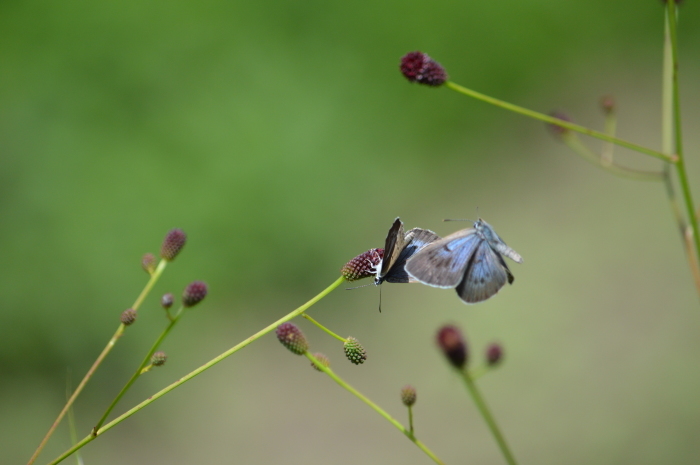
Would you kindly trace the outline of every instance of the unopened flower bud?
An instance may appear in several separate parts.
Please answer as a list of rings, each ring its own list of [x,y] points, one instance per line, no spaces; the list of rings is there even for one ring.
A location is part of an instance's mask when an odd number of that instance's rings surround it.
[[[363,363],[366,361],[367,357],[366,351],[356,338],[352,337],[348,337],[346,342],[344,344],[344,349],[346,357],[354,364],[358,365]]]
[[[433,60],[426,54],[419,51],[407,53],[401,60],[400,69],[403,75],[411,82],[415,82],[431,86],[441,86],[448,78],[446,71],[441,65]]]
[[[402,388],[401,393],[401,399],[404,405],[408,407],[412,406],[416,402],[417,396],[416,390],[412,385],[407,385]]]
[[[329,367],[330,366],[330,362],[329,358],[325,355],[321,353],[314,353],[313,355],[317,360],[319,363],[325,367]],[[312,362],[311,365],[314,369],[318,371],[322,371],[321,369],[317,367],[315,363]]]
[[[137,317],[137,313],[134,309],[130,308],[123,311],[120,317],[120,321],[126,326],[128,326],[135,322],[135,321]]]
[[[278,326],[276,330],[276,334],[279,341],[289,350],[293,353],[299,355],[303,355],[308,350],[309,346],[305,337],[299,328],[291,322],[287,322]]]
[[[439,330],[437,337],[437,341],[440,348],[450,363],[456,368],[461,369],[466,365],[468,358],[468,354],[467,347],[460,330],[456,327],[451,325],[446,325]]]
[[[165,352],[159,351],[153,354],[151,358],[151,364],[154,366],[161,366],[165,363],[167,359],[167,355]]]
[[[487,347],[486,352],[486,359],[487,365],[492,367],[498,365],[502,361],[503,355],[503,349],[501,345],[497,343],[492,343]]]
[[[155,256],[151,253],[147,253],[143,255],[141,262],[142,267],[147,273],[151,274],[155,271],[156,267],[156,260]]]
[[[207,286],[204,282],[200,281],[194,281],[186,287],[183,293],[182,302],[185,307],[191,307],[199,303],[206,297],[208,290]]]
[[[616,104],[614,97],[610,95],[606,95],[600,98],[600,105],[602,110],[604,114],[609,115],[615,112]]]
[[[173,305],[174,299],[173,294],[169,293],[165,293],[161,298],[161,304],[163,308],[168,309]]]
[[[161,247],[161,257],[168,261],[172,261],[184,247],[187,238],[185,233],[182,229],[176,228],[169,231],[164,240]]]
[[[348,281],[354,281],[372,276],[377,272],[376,268],[383,258],[384,254],[384,250],[380,248],[373,248],[357,256],[348,262],[342,267],[341,272],[342,276]]]

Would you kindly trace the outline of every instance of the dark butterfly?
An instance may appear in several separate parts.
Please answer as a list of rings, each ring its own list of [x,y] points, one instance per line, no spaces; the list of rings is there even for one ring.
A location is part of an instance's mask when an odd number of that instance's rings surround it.
[[[406,272],[405,268],[406,261],[425,246],[436,240],[441,238],[431,231],[419,228],[413,228],[404,234],[403,223],[399,218],[396,218],[386,237],[384,251],[384,255],[382,260],[377,266],[377,271],[374,284],[380,286],[383,282],[400,283],[416,282]]]
[[[488,223],[480,219],[474,223],[474,227],[456,232],[442,239],[437,240],[426,246],[412,256],[405,265],[405,271],[412,278],[424,284],[441,288],[455,288],[458,295],[465,303],[470,304],[483,301],[495,295],[506,283],[512,284],[514,278],[502,256],[504,255],[518,263],[523,263],[521,256],[505,244]]]

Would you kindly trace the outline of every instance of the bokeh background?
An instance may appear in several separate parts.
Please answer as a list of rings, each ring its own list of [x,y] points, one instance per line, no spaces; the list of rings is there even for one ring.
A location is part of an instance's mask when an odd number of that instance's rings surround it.
[[[360,368],[343,359],[340,343],[300,320],[314,350],[325,352],[340,375],[404,423],[408,417],[399,400],[400,387],[409,382],[419,390],[415,416],[417,435],[447,463],[500,464],[504,461],[461,383],[435,349],[434,336],[439,325],[455,322],[466,331],[476,365],[487,342],[500,341],[507,351],[504,365],[478,382],[521,463],[617,464],[692,463],[700,462],[700,337],[700,305],[662,185],[618,179],[576,157],[536,122],[451,92],[409,84],[397,71],[404,53],[421,49],[443,64],[456,83],[539,111],[566,110],[581,124],[602,129],[599,96],[612,93],[619,105],[619,137],[660,148],[660,91],[663,9],[660,1],[371,2],[275,1],[36,1],[0,3],[0,247],[2,257],[0,347],[0,462],[25,463],[63,405],[67,380],[76,385],[117,327],[120,312],[131,305],[148,278],[139,266],[142,253],[157,252],[167,230],[181,226],[190,238],[183,252],[169,267],[131,326],[75,405],[78,437],[84,438],[166,323],[158,299],[198,278],[210,284],[210,296],[187,315],[161,347],[170,355],[166,366],[141,378],[114,412],[122,412],[298,306],[334,281],[342,264],[370,247],[381,247],[394,217],[444,235],[469,225],[442,222],[443,218],[483,216],[525,260],[511,265],[517,280],[488,302],[466,307],[453,293],[420,285],[384,285],[382,313],[377,312],[379,289],[336,290],[309,313],[340,334],[358,337],[370,354]],[[131,417],[82,450],[84,463],[306,463],[430,463],[429,459],[376,413],[280,346],[272,333]],[[700,8],[688,1],[680,10],[681,86],[689,173],[698,200]],[[45,463],[71,445],[66,424],[62,425],[37,463]],[[639,168],[658,168],[661,162],[618,148],[617,159]]]

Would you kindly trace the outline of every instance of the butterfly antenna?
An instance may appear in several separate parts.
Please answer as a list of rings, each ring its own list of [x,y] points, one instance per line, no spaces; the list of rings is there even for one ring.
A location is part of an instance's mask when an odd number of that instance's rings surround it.
[[[444,222],[455,221],[467,221],[474,222],[473,220],[469,219],[443,219]]]
[[[369,283],[367,284],[355,287],[350,288],[346,288],[346,290],[352,290],[360,288],[369,286],[375,284],[373,283]]]
[[[381,303],[382,297],[381,299],[382,295],[382,288],[380,285],[379,289],[380,287],[380,292],[379,309],[380,314],[381,312]]]

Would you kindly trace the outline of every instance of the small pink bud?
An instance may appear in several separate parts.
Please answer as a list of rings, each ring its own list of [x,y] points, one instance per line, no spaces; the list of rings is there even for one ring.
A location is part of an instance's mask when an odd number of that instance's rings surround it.
[[[187,238],[185,233],[182,229],[176,228],[169,231],[165,238],[161,247],[161,257],[168,261],[172,261],[184,247]]]
[[[600,105],[602,110],[604,114],[609,115],[615,112],[616,103],[614,97],[607,95],[600,98]]]
[[[495,366],[501,363],[503,356],[503,349],[501,345],[497,343],[492,343],[487,347],[486,352],[486,361],[488,366]]]
[[[146,253],[142,258],[141,263],[143,268],[147,273],[151,274],[155,271],[156,267],[156,260],[155,256],[151,253]]]

